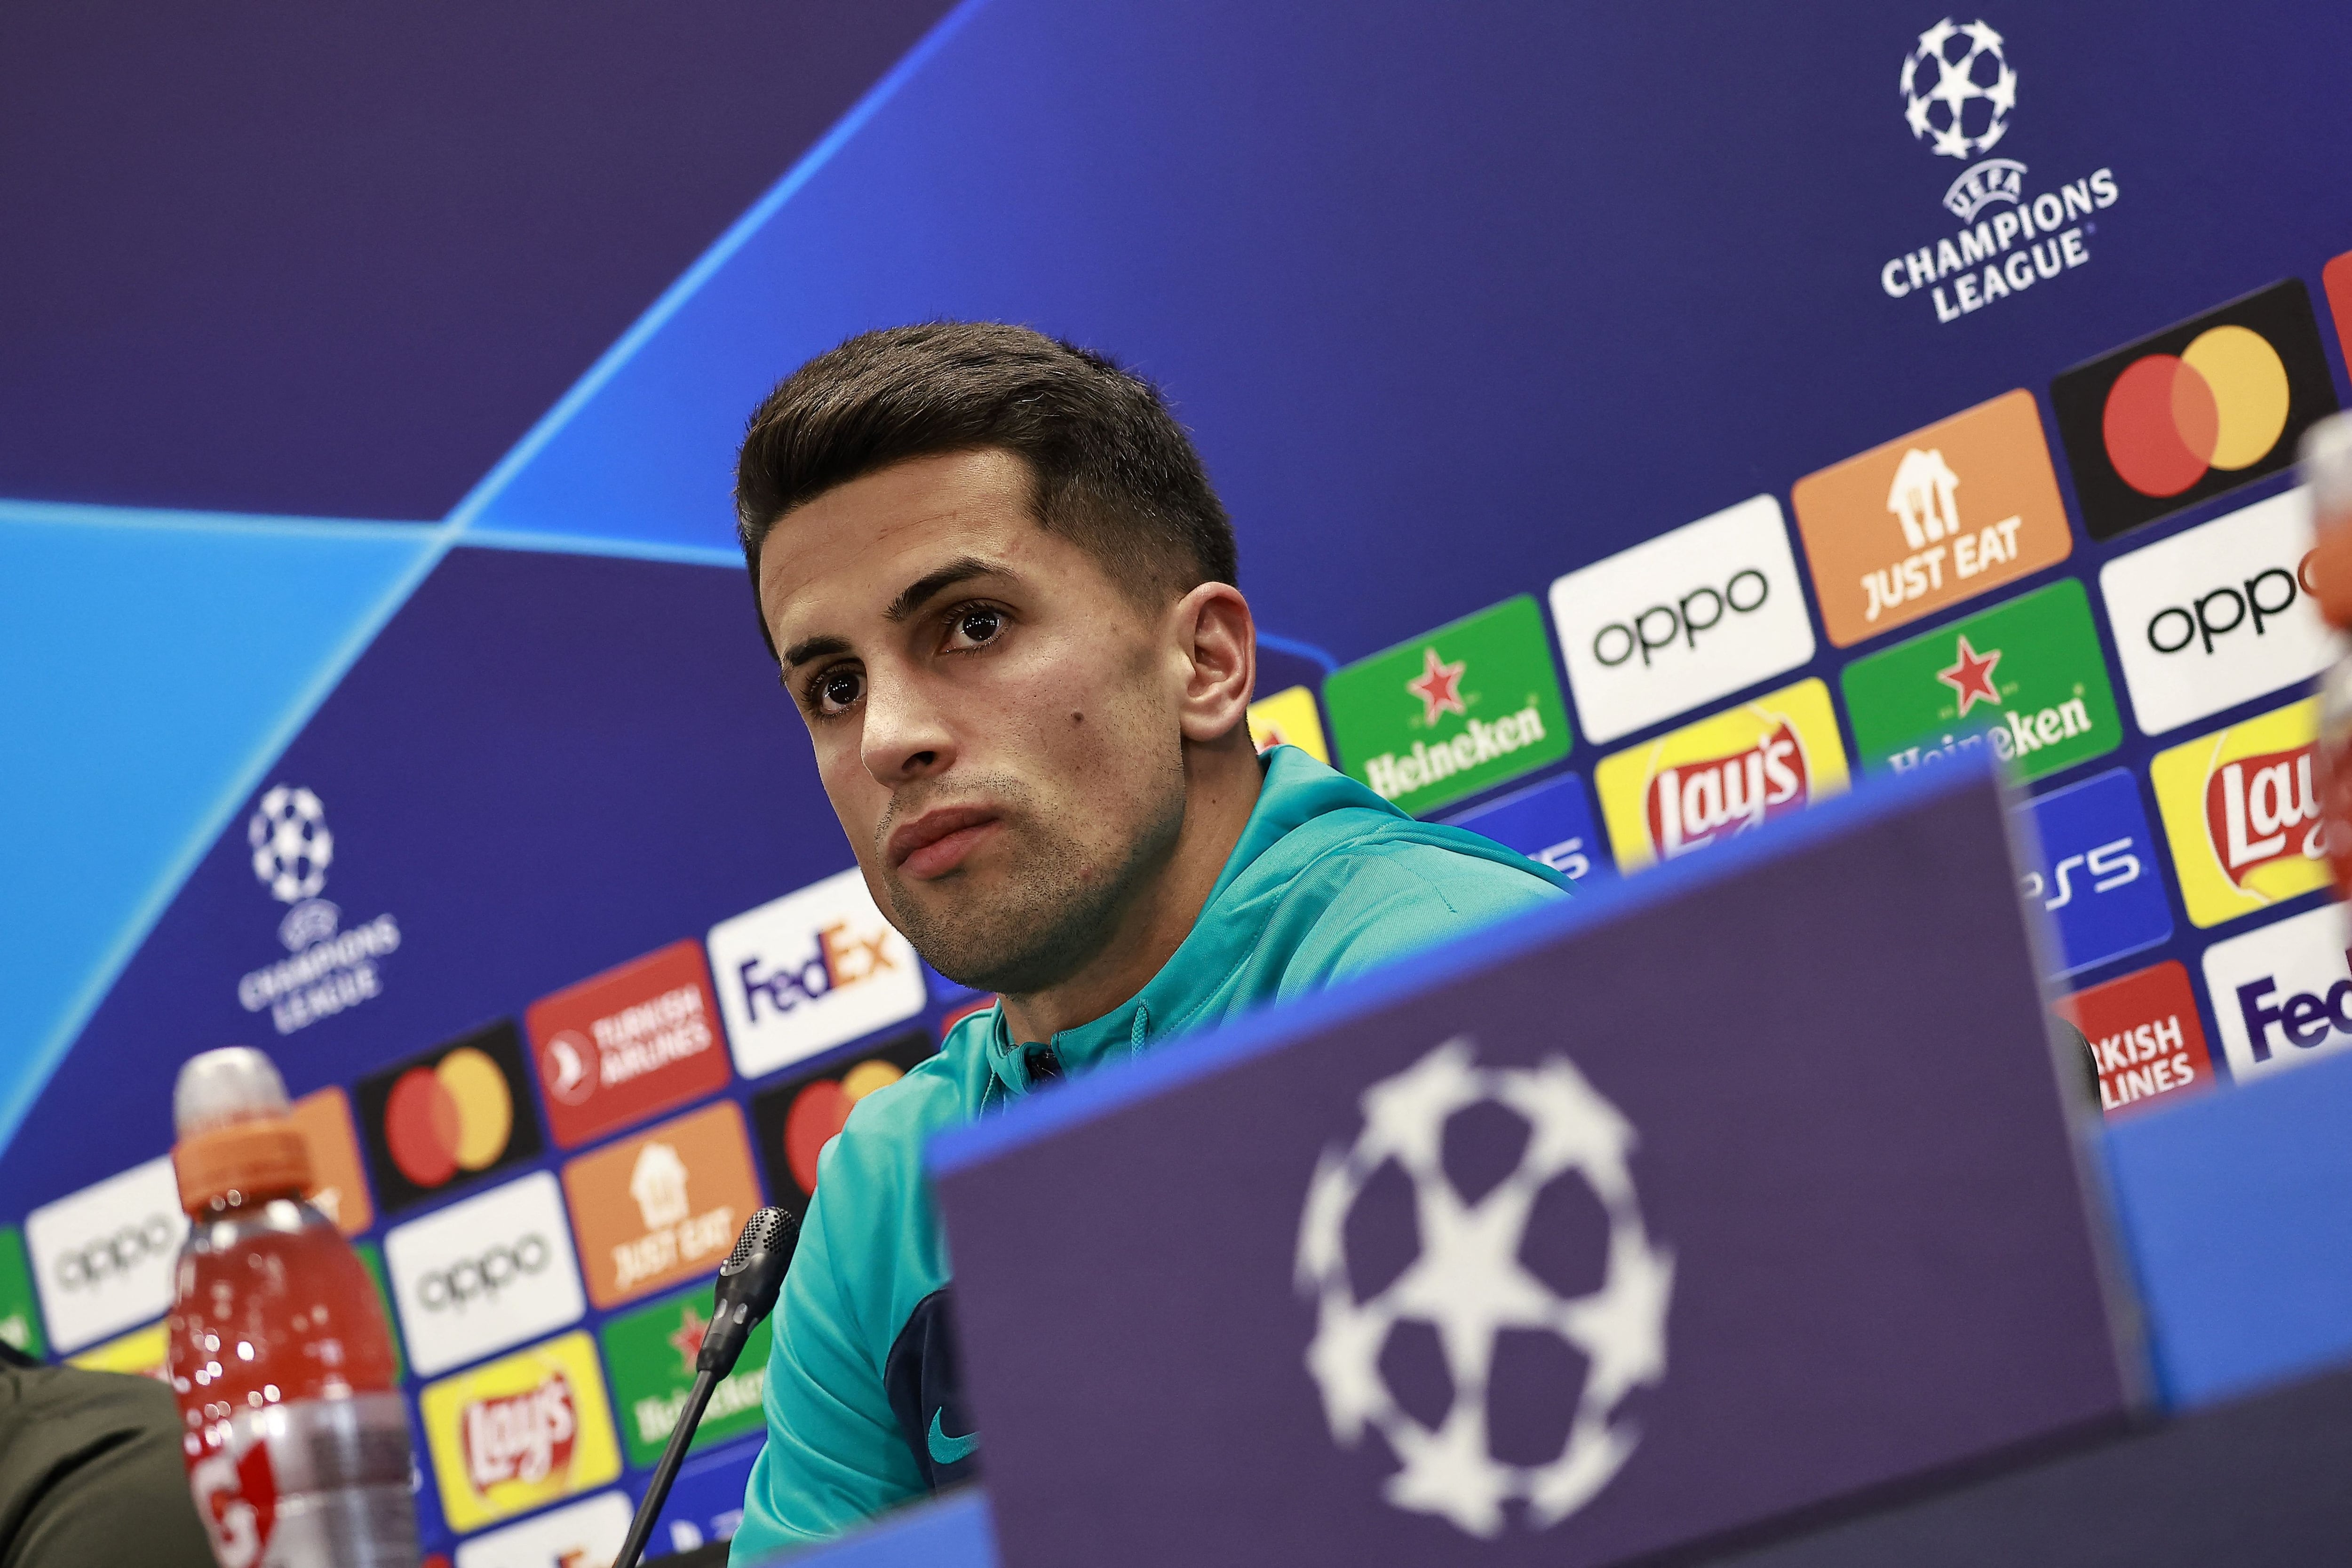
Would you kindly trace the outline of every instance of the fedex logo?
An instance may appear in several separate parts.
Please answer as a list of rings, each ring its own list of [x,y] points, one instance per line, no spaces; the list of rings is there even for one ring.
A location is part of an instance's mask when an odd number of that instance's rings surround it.
[[[2167,941],[2173,931],[2170,912],[2155,865],[2152,837],[2131,772],[2119,768],[2032,800],[2022,813],[2041,852],[2041,861],[2021,878],[2021,894],[2047,915],[2058,950],[2053,973],[2073,973]]]
[[[819,930],[813,953],[803,963],[783,963],[761,974],[761,961],[756,954],[738,964],[737,974],[746,1000],[748,1016],[756,1023],[763,999],[775,1015],[782,1015],[805,1003],[813,1003],[840,988],[866,982],[899,964],[888,940],[897,933],[886,926],[869,935],[855,932],[846,921],[836,921]]]
[[[914,950],[883,916],[854,868],[713,926],[707,943],[737,1070],[746,1078],[761,1076],[903,1021],[919,1012],[927,1001],[924,979]]]
[[[2342,1049],[2352,1041],[2352,963],[2342,906],[2328,904],[2212,946],[2202,958],[2207,989],[2232,1076],[2242,1080],[2264,1076]]]

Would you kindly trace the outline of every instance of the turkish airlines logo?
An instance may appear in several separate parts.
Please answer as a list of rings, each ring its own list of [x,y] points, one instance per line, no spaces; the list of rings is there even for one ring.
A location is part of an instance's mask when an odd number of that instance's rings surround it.
[[[570,1380],[559,1371],[550,1373],[537,1387],[515,1394],[474,1400],[463,1408],[460,1419],[461,1448],[467,1481],[480,1493],[504,1482],[537,1483],[569,1468],[579,1426],[577,1409]]]
[[[2206,793],[2206,823],[2214,852],[2231,879],[2242,888],[2254,872],[2276,861],[2296,858],[2316,862],[2325,856],[2324,834],[2313,776],[2316,745],[2308,743],[2292,750],[2242,758],[2223,764],[2209,778]]]
[[[471,1362],[574,1321],[584,1313],[585,1303],[560,1189],[553,1174],[539,1171],[392,1229],[384,1239],[384,1257],[411,1359],[420,1375],[430,1375]]]
[[[1662,769],[1651,781],[1645,807],[1653,841],[1661,858],[1670,858],[1763,824],[1771,817],[1802,807],[1809,800],[1808,769],[1802,742],[1785,720],[1752,747],[1727,757]]]
[[[920,1011],[928,996],[915,951],[877,909],[859,872],[852,868],[713,927],[708,945],[737,1070],[747,1078],[759,1076],[908,1018]]]
[[[526,1016],[554,1137],[564,1147],[577,1146],[611,1130],[704,1097],[725,1085],[730,1075],[719,1041],[719,1012],[700,943],[688,938],[533,1003]]]
[[[1580,721],[1589,739],[1608,742],[1807,662],[1816,647],[1782,514],[1776,500],[1767,494],[1688,524],[1554,581],[1549,598]]]

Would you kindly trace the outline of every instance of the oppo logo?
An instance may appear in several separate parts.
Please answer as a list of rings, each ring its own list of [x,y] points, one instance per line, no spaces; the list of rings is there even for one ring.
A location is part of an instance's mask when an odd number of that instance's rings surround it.
[[[1813,658],[1814,639],[1786,526],[1776,498],[1761,494],[1558,578],[1548,591],[1551,616],[1581,727],[1590,742],[1609,742],[1800,666]]]
[[[1653,605],[1628,620],[1605,624],[1592,637],[1593,658],[1604,668],[1618,668],[1638,655],[1643,666],[1648,668],[1654,653],[1668,649],[1680,641],[1696,653],[1700,634],[1719,626],[1727,614],[1748,615],[1763,606],[1769,595],[1769,582],[1762,572],[1749,566],[1734,574],[1721,590],[1705,586],[1683,595],[1672,604]]]
[[[61,1286],[68,1290],[98,1288],[110,1279],[123,1276],[149,1260],[167,1255],[176,1247],[179,1230],[166,1215],[152,1213],[141,1223],[122,1226],[112,1233],[57,1255],[56,1274]]]
[[[2189,606],[2172,605],[2160,609],[2147,622],[2146,636],[2148,646],[2160,655],[2174,655],[2196,644],[2207,657],[2216,652],[2216,639],[2229,636],[2251,623],[2255,637],[2263,637],[2268,629],[2266,623],[2290,610],[2302,595],[2315,591],[2309,578],[2311,553],[2306,552],[2293,573],[2282,566],[2272,566],[2233,586],[2228,584],[2198,596]]]
[[[455,1308],[461,1312],[475,1300],[496,1300],[499,1291],[546,1270],[553,1256],[545,1236],[532,1231],[515,1243],[497,1245],[472,1258],[460,1260],[446,1268],[425,1273],[418,1281],[417,1300],[428,1312]]]

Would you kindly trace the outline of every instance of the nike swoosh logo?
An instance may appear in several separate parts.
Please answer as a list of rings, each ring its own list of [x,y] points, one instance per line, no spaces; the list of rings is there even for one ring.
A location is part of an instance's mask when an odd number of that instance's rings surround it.
[[[929,1453],[934,1463],[942,1466],[952,1465],[968,1458],[977,1447],[979,1441],[977,1430],[961,1436],[950,1436],[944,1433],[942,1426],[943,1408],[935,1412],[928,1436]]]

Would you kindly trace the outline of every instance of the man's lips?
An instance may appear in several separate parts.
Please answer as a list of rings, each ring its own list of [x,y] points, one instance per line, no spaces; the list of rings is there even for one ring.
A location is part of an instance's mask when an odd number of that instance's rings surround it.
[[[992,810],[980,805],[936,808],[894,830],[885,847],[888,864],[918,879],[932,879],[954,868],[976,845],[1002,826],[1002,818]]]

